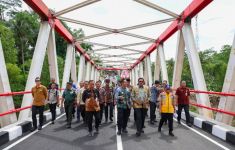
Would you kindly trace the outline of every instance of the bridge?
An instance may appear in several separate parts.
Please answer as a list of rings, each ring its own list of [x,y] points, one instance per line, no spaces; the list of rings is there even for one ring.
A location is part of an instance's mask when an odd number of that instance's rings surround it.
[[[197,44],[192,28],[191,20],[205,8],[212,4],[214,0],[194,0],[179,14],[146,0],[134,0],[133,3],[158,11],[170,17],[169,18],[122,28],[112,28],[86,22],[63,16],[66,14],[101,2],[101,0],[87,0],[57,11],[53,11],[41,0],[23,0],[41,18],[40,27],[28,76],[24,91],[11,91],[2,45],[0,41],[0,126],[0,149],[14,149],[18,150],[29,149],[55,149],[59,150],[70,149],[95,149],[106,150],[111,149],[116,150],[131,149],[140,150],[145,149],[149,150],[156,149],[166,150],[173,149],[206,149],[210,150],[219,149],[231,150],[235,149],[235,128],[231,125],[235,115],[235,37],[234,37],[225,75],[223,87],[221,92],[208,91],[199,57]],[[31,89],[34,85],[35,78],[41,76],[42,69],[44,60],[47,54],[49,65],[49,76],[59,82],[57,55],[55,40],[55,32],[64,39],[67,43],[65,62],[61,86],[59,85],[61,94],[65,88],[67,82],[71,79],[76,82],[92,80],[97,81],[101,79],[101,73],[105,71],[115,71],[119,74],[126,70],[130,75],[132,85],[137,85],[138,77],[144,77],[147,86],[152,86],[154,80],[166,79],[169,83],[165,54],[164,43],[175,34],[177,34],[176,54],[172,82],[172,88],[175,89],[180,86],[185,51],[188,58],[194,89],[190,90],[195,96],[196,100],[189,102],[191,106],[197,107],[198,113],[191,112],[191,119],[193,126],[189,127],[184,123],[180,124],[174,123],[174,137],[170,137],[166,134],[167,127],[164,127],[161,133],[157,132],[158,125],[153,125],[149,124],[149,118],[146,118],[144,134],[140,137],[135,137],[135,128],[134,119],[132,113],[128,125],[128,133],[120,136],[116,134],[117,130],[117,113],[116,107],[114,113],[115,117],[114,122],[102,123],[100,127],[100,133],[91,138],[87,136],[87,126],[82,123],[78,123],[73,120],[71,129],[66,129],[65,125],[65,114],[57,108],[57,117],[54,125],[51,124],[51,114],[47,110],[44,114],[45,123],[42,130],[38,130],[30,132],[31,126],[31,107],[33,99],[31,93]],[[139,39],[140,42],[118,45],[111,45],[103,43],[93,42],[89,40],[98,37],[103,37],[112,34],[117,34]],[[97,29],[102,30],[102,32],[94,34],[77,39],[64,27],[62,21]],[[129,31],[159,24],[170,23],[168,27],[156,38],[152,38],[140,35]],[[215,95],[220,97],[219,100],[218,108],[212,107],[210,102],[209,95]],[[23,95],[21,107],[16,109],[14,105],[13,96]],[[82,43],[87,43],[96,46],[96,50],[86,52],[81,45]],[[151,54],[156,51],[155,60],[154,76],[152,75],[151,66]],[[149,44],[148,48],[144,51],[132,47]],[[115,50],[115,54],[102,54],[98,52],[108,50]],[[101,60],[102,64],[95,63],[94,56],[98,56]],[[79,57],[78,71],[77,71],[76,57]],[[120,60],[113,59],[109,60],[105,58],[123,58]],[[174,118],[178,115],[174,113]],[[183,119],[185,119],[184,112]]]

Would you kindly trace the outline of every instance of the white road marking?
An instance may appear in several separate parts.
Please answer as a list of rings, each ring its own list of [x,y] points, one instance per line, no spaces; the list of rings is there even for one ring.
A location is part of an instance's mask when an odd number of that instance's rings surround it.
[[[194,132],[203,137],[214,144],[225,150],[230,150],[230,149],[224,146],[211,138],[207,136],[192,128],[187,126],[185,123],[181,122],[182,125]],[[176,121],[178,120],[174,118],[175,122]]]
[[[8,150],[18,144],[25,140],[36,133],[40,131],[38,130],[36,130],[31,133],[23,137],[10,145],[3,149],[4,150]],[[42,128],[44,128],[50,124],[52,123],[50,122],[48,122],[48,123],[42,126]],[[66,114],[64,114],[60,115],[60,116],[56,118],[56,120],[59,119],[65,115]]]
[[[117,135],[118,128],[117,123],[117,107],[115,107],[115,120],[116,128],[116,132],[117,146],[117,150],[123,150],[123,148],[122,139],[120,135]]]

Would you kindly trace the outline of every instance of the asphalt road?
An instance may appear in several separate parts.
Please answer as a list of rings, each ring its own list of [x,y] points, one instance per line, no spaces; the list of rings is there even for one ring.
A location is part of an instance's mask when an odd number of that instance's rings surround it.
[[[58,119],[54,125],[48,125],[42,130],[30,136],[22,142],[18,143],[19,139],[15,140],[0,148],[1,149],[17,142],[17,144],[10,149],[13,150],[76,150],[140,150],[206,150],[220,150],[224,149],[220,147],[182,125],[178,125],[175,121],[174,124],[174,131],[175,137],[168,136],[168,130],[167,126],[164,126],[161,133],[158,133],[157,130],[158,123],[155,125],[150,125],[147,117],[145,124],[146,128],[143,130],[146,132],[137,138],[135,135],[136,129],[133,121],[133,117],[131,117],[131,120],[128,124],[128,134],[122,134],[121,139],[117,147],[117,142],[116,129],[115,122],[112,123],[102,124],[100,128],[100,133],[92,137],[88,137],[88,133],[87,128],[83,123],[76,123],[76,120],[74,120],[71,129],[66,129],[65,117],[61,117],[63,118]],[[221,140],[210,135],[204,132],[199,129],[195,129],[210,138],[215,142],[220,144],[228,148],[228,149],[235,150],[235,147],[226,143]]]

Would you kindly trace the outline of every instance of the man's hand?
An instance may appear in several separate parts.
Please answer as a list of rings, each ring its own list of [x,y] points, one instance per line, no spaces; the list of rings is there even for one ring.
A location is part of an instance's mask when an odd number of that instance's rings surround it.
[[[124,97],[123,96],[119,96],[119,97],[120,100],[124,100]]]

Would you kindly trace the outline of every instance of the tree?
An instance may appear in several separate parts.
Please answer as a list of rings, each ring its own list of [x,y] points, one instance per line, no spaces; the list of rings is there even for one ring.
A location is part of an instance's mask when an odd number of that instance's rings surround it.
[[[0,0],[0,20],[3,21],[5,20],[5,14],[7,13],[11,14],[15,14],[15,13],[17,10],[17,8],[21,7],[22,3],[22,1],[20,0]]]
[[[13,64],[17,62],[17,54],[18,54],[16,49],[15,46],[15,41],[14,36],[11,30],[4,25],[4,24],[0,22],[0,36],[2,44],[4,55],[6,63],[11,63]]]
[[[18,60],[19,60],[19,64],[22,65],[22,69],[24,74],[25,74],[25,70],[24,66],[25,60],[30,59],[32,58],[39,30],[39,20],[38,16],[34,13],[31,13],[27,11],[21,11],[23,12],[19,12],[9,21],[9,25],[14,33],[14,36],[16,40],[16,47],[19,51]]]

